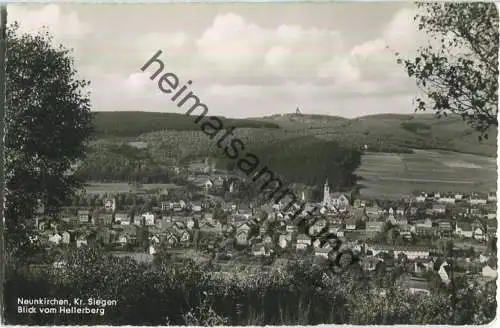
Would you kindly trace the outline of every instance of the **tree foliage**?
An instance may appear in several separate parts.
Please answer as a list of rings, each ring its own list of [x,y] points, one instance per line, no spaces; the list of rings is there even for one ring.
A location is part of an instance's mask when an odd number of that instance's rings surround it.
[[[19,33],[18,25],[14,24],[8,30],[6,81],[7,89],[6,132],[5,142],[6,152],[6,221],[8,232],[7,237],[12,241],[17,236],[20,241],[26,237],[20,229],[24,220],[32,217],[40,200],[46,212],[51,213],[57,212],[62,205],[69,200],[73,190],[80,185],[79,181],[67,172],[75,161],[84,157],[84,142],[91,130],[90,99],[84,88],[90,83],[77,78],[70,51],[62,46],[56,47],[50,34],[45,31],[33,35]]]
[[[431,108],[438,117],[445,116],[450,113],[459,114],[463,120],[480,133],[480,138],[487,138],[489,127],[498,126],[497,114],[498,106],[497,98],[498,82],[498,57],[499,31],[498,12],[496,6],[493,2],[444,2],[426,3],[417,3],[420,12],[415,17],[419,30],[425,32],[431,39],[429,44],[419,48],[417,55],[414,59],[406,59],[398,58],[398,63],[403,64],[408,75],[416,80],[419,88],[426,94],[428,99],[417,98],[417,111]]]

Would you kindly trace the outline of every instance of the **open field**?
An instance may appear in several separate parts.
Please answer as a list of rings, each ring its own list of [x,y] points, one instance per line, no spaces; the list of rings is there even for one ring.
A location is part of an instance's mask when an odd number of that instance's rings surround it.
[[[134,191],[135,187],[126,182],[107,183],[93,182],[89,182],[85,188],[87,194],[94,194],[117,193],[126,193]],[[140,188],[144,190],[157,189],[172,189],[180,187],[174,184],[162,183],[156,184],[143,184]]]
[[[414,154],[369,153],[362,156],[362,163],[356,173],[365,179],[359,182],[366,187],[361,190],[361,195],[366,197],[395,198],[400,198],[415,190],[437,191],[444,192],[448,191],[465,192],[476,191],[486,192],[496,190],[497,175],[496,170],[496,158],[444,151],[416,150]]]

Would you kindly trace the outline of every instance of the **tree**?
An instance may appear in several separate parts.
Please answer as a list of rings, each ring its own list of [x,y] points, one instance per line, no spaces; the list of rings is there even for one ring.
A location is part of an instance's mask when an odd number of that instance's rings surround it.
[[[53,43],[51,35],[46,31],[33,35],[19,33],[18,25],[14,23],[7,31],[8,46],[7,51],[7,97],[5,150],[6,154],[6,219],[8,246],[12,252],[26,240],[28,231],[22,229],[23,221],[32,217],[37,202],[42,201],[46,214],[56,214],[61,206],[71,200],[75,190],[82,185],[80,180],[68,173],[73,163],[84,158],[85,152],[85,141],[90,135],[92,128],[89,94],[84,90],[90,82],[78,79],[70,51],[62,46],[56,47]]]
[[[498,126],[497,114],[498,66],[499,28],[497,7],[494,2],[471,2],[467,3],[455,2],[438,2],[426,3],[417,3],[420,12],[415,18],[419,30],[425,32],[431,39],[430,45],[419,48],[416,58],[409,60],[400,58],[398,53],[398,63],[403,64],[408,75],[416,80],[418,87],[426,94],[437,117],[445,116],[450,113],[459,114],[466,123],[480,133],[479,138],[487,138],[489,128]],[[421,98],[417,98],[417,111],[429,109],[427,103]]]

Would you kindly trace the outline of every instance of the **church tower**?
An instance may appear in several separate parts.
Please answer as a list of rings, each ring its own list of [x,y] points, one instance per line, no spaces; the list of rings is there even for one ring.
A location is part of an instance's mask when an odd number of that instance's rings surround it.
[[[330,189],[328,183],[328,178],[326,178],[324,187],[323,204],[324,205],[328,205],[330,202]]]

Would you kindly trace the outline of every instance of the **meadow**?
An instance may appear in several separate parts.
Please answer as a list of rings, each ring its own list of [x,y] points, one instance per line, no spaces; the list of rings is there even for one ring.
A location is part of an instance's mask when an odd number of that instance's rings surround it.
[[[361,195],[365,197],[371,197],[393,199],[398,199],[416,190],[447,192],[486,192],[496,190],[497,175],[496,170],[496,158],[438,150],[415,150],[414,154],[368,153],[362,156],[362,163],[355,173],[363,178],[360,183],[365,187],[361,189]]]
[[[90,182],[85,186],[85,190],[87,194],[104,194],[123,193],[127,193],[135,191],[136,189],[134,186],[126,182],[105,183],[97,182]],[[179,188],[175,184],[167,183],[157,183],[153,184],[141,184],[141,190],[162,189],[170,189]]]

